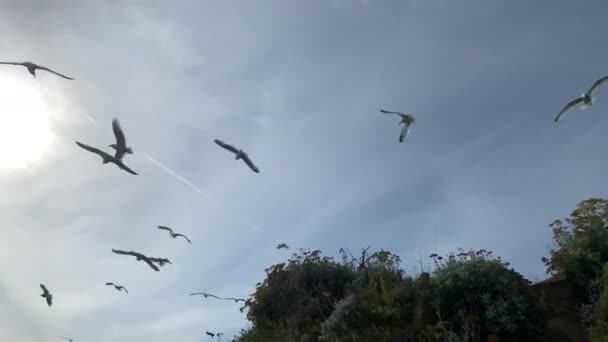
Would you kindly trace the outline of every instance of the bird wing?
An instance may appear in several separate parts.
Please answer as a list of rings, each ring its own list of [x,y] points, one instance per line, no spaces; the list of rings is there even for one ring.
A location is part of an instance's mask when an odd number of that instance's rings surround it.
[[[565,106],[559,113],[555,119],[554,121],[557,122],[562,118],[562,116],[572,108],[583,101],[583,97],[579,97],[571,101],[567,104]]]
[[[226,143],[221,140],[217,139],[214,139],[214,142],[221,147],[236,154],[239,152],[238,149],[237,149],[231,145]]]
[[[170,227],[164,226],[158,226],[157,229],[169,231],[171,233],[173,233],[173,231]]]
[[[210,332],[206,331],[206,334],[212,337],[213,337],[215,336],[216,335]]]
[[[116,140],[117,150],[116,148],[115,158],[120,160],[121,159],[122,159],[125,153],[126,149],[126,139],[121,127],[118,119],[114,118],[112,122],[112,127]]]
[[[176,236],[175,237],[181,236],[182,237],[185,239],[191,244],[191,241],[186,235],[178,233],[174,235]]]
[[[134,171],[127,166],[120,160],[113,157],[111,158],[111,162],[112,162],[118,166],[123,170],[129,173],[134,175],[138,175],[138,173]]]
[[[160,270],[149,258],[145,257],[143,257],[142,260],[148,264],[152,269],[158,272]]]
[[[103,158],[106,157],[110,156],[109,154],[101,150],[82,143],[76,141],[76,144],[80,147],[90,152],[97,154]]]
[[[227,297],[228,298],[224,298],[224,300],[232,300],[236,302],[240,301],[245,302],[247,301],[244,299],[239,298]]]
[[[40,286],[44,294],[48,294],[49,292],[45,285],[44,284],[40,284]]]
[[[106,282],[105,285],[108,286],[113,286],[116,285],[112,282]]]
[[[73,78],[57,72],[49,68],[42,66],[38,66],[37,68],[41,70],[45,70],[46,71],[54,74],[61,77],[69,80],[73,80]]]
[[[405,113],[393,111],[389,111],[383,110],[381,108],[380,112],[387,114],[395,114],[400,116],[404,116],[408,114]]]
[[[202,295],[206,298],[210,296],[220,300],[223,299],[219,297],[212,294],[204,293],[200,292],[198,293],[192,293],[189,295]]]
[[[0,62],[0,64],[9,65],[18,65],[23,66],[24,64],[20,62]]]
[[[49,307],[52,306],[52,294],[51,296],[50,294],[45,297],[46,298],[46,302]]]
[[[60,336],[56,336],[59,338],[72,342],[74,342],[72,339]]]
[[[411,122],[410,124],[404,124],[401,130],[401,133],[399,139],[400,142],[403,142],[405,138],[412,126]]]
[[[259,173],[259,170],[256,165],[253,164],[253,163],[248,156],[249,155],[244,155],[242,158],[245,163],[247,164],[250,169],[256,173]]]
[[[600,85],[607,81],[608,81],[608,76],[604,76],[596,81],[591,87],[588,91],[589,94],[593,94],[591,93]]]

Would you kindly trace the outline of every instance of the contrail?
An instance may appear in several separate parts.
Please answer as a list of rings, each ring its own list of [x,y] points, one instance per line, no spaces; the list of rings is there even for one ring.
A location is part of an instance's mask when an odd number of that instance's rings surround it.
[[[148,160],[168,173],[200,194],[219,207],[220,204],[218,200],[208,194],[200,188],[189,181],[171,169],[161,163],[157,160],[146,153],[144,154]]]

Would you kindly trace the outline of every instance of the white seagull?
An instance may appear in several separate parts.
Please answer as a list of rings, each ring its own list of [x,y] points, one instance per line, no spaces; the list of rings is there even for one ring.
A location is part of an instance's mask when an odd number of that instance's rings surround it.
[[[214,142],[221,147],[235,154],[235,160],[237,160],[241,159],[247,164],[250,169],[256,173],[259,173],[259,169],[253,163],[248,156],[243,150],[235,148],[235,147],[222,141],[218,139],[214,139]]]
[[[411,128],[415,123],[415,118],[413,115],[405,113],[399,112],[382,110],[381,108],[380,112],[387,114],[395,114],[400,116],[401,117],[401,121],[399,123],[400,125],[403,124],[399,138],[399,142],[402,143]]]
[[[73,80],[73,78],[67,76],[62,74],[43,66],[41,66],[31,62],[0,62],[0,64],[11,65],[17,65],[26,67],[30,74],[32,74],[35,78],[36,76],[36,70],[43,70],[54,74],[61,77],[69,80]]]
[[[584,109],[591,107],[593,104],[593,93],[596,88],[608,80],[608,76],[604,76],[596,81],[590,88],[577,98],[572,100],[561,110],[557,116],[554,121],[557,122],[564,116],[564,114],[577,105],[581,103],[581,108]]]
[[[80,147],[92,153],[99,155],[102,159],[102,164],[113,163],[123,170],[133,175],[137,175],[137,173],[124,164],[121,160],[116,158],[108,153],[101,150],[82,143],[76,141],[76,144]]]
[[[182,237],[188,242],[191,244],[192,244],[191,240],[185,235],[180,233],[175,233],[170,227],[164,226],[157,226],[157,229],[164,230],[168,231],[171,237],[174,238],[178,237]]]

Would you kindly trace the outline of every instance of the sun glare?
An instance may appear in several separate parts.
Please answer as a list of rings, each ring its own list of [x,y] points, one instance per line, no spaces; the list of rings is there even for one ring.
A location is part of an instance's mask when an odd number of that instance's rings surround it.
[[[35,89],[23,82],[8,78],[0,78],[0,169],[8,169],[25,168],[31,163],[39,160],[48,145],[49,139],[48,114],[39,92]]]

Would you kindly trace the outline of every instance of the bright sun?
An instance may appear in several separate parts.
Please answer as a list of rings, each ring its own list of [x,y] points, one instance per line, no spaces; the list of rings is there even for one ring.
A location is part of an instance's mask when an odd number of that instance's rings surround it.
[[[39,160],[48,145],[50,134],[48,124],[48,113],[38,91],[25,83],[10,78],[0,77],[0,169],[10,169],[27,167],[29,163]]]

